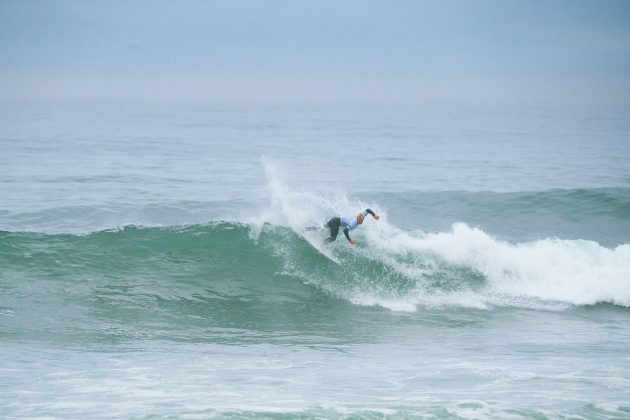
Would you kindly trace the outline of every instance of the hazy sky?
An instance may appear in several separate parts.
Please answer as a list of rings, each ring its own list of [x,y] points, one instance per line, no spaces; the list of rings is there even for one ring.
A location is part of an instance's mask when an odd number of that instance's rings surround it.
[[[346,1],[256,0],[246,1],[56,1],[0,0],[0,100],[150,100],[208,102],[403,103],[527,103],[630,105],[630,1]]]

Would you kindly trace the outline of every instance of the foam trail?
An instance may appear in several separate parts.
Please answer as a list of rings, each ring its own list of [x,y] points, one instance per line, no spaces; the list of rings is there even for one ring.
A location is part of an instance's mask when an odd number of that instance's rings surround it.
[[[472,228],[463,223],[455,223],[449,233],[421,233],[405,232],[390,225],[384,224],[366,233],[370,247],[379,250],[373,253],[407,275],[420,279],[432,271],[440,261],[454,267],[464,267],[480,273],[485,279],[485,287],[477,292],[496,303],[497,298],[502,296],[504,301],[512,301],[516,298],[530,298],[580,305],[608,302],[624,306],[630,306],[630,245],[626,244],[610,249],[591,241],[575,240],[545,239],[526,243],[512,244],[496,240],[478,228]],[[408,261],[411,255],[411,262],[404,262],[405,256]]]

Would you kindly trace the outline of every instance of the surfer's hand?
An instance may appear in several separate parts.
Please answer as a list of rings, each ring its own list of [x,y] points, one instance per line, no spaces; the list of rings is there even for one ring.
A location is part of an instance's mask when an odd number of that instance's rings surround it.
[[[357,243],[355,242],[357,241],[353,240],[348,241],[350,242],[350,244],[354,245]]]
[[[380,216],[376,214],[373,215],[375,216],[373,216],[375,220],[379,220],[380,218]]]

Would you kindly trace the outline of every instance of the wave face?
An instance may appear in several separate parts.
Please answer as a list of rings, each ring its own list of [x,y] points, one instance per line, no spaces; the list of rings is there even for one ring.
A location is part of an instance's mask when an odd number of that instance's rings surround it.
[[[5,287],[25,287],[36,282],[45,290],[63,284],[65,288],[90,289],[100,299],[127,307],[142,306],[144,301],[155,299],[185,305],[200,299],[219,299],[226,305],[239,305],[244,297],[264,306],[272,306],[279,301],[289,300],[294,304],[305,304],[314,294],[324,299],[362,305],[378,305],[397,311],[415,311],[421,308],[459,306],[486,309],[498,306],[513,306],[535,308],[559,308],[575,305],[589,305],[604,302],[630,307],[630,245],[621,245],[611,250],[591,241],[547,239],[524,243],[512,244],[494,239],[481,230],[462,223],[455,224],[450,232],[428,233],[404,231],[382,220],[357,234],[359,244],[354,248],[339,240],[330,249],[342,263],[341,267],[329,262],[289,227],[267,224],[259,225],[225,222],[177,227],[128,227],[91,233],[86,235],[22,233],[0,232],[0,263],[4,269]]]

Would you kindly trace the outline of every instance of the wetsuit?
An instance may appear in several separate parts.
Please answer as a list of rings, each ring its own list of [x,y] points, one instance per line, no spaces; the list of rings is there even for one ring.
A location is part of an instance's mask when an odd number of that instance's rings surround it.
[[[334,217],[326,223],[325,227],[330,229],[330,237],[325,240],[325,244],[333,241],[336,239],[340,226],[344,226],[343,232],[349,242],[351,239],[349,235],[349,231],[353,230],[359,225],[357,216],[353,217]],[[374,216],[375,214],[372,210],[368,208],[362,212],[364,217],[368,214]]]

